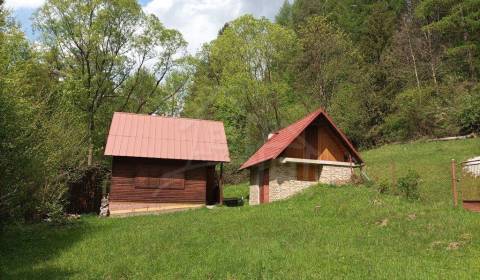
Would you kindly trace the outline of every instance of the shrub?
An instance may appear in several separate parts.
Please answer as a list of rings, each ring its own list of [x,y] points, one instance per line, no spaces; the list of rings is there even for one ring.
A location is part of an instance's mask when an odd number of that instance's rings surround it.
[[[377,179],[375,180],[365,180],[365,182],[364,184],[366,187],[374,189],[378,191],[378,193],[382,194],[386,194],[390,193],[390,185],[387,181],[381,180],[383,181],[377,181]]]
[[[381,130],[385,141],[404,141],[426,137],[438,137],[458,134],[459,127],[456,118],[454,96],[448,88],[442,89],[438,94],[435,89],[427,87],[420,90],[410,89],[400,93],[396,96],[393,105],[395,110],[386,117]]]
[[[403,195],[408,199],[412,200],[416,200],[420,198],[419,190],[420,178],[419,174],[415,171],[411,170],[409,170],[406,175],[398,179],[397,187],[399,192]]]
[[[463,133],[472,133],[472,132],[476,133],[480,132],[480,87],[478,90],[466,95],[462,101],[462,110],[459,112],[458,119],[462,132]]]
[[[67,191],[63,178],[57,177],[54,181],[47,183],[37,191],[34,195],[34,204],[36,204],[35,214],[36,218],[49,222],[53,224],[62,224],[66,222],[65,211],[64,206],[66,202],[66,191]]]
[[[381,182],[376,185],[377,191],[381,194],[386,194],[390,192],[390,186],[387,182],[383,181]]]
[[[60,225],[65,223],[66,221],[66,217],[64,212],[64,208],[62,203],[58,201],[47,201],[44,203],[40,204],[38,208],[38,212],[44,214],[44,221],[57,225]]]

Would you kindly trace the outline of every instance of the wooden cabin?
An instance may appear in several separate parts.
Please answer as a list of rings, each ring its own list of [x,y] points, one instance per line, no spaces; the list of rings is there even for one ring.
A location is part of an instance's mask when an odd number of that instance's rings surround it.
[[[174,209],[220,203],[223,197],[221,185],[221,173],[216,171],[215,165],[230,161],[224,127],[222,122],[182,118],[176,118],[115,112],[113,116],[105,150],[105,155],[112,156],[112,173],[109,197],[110,210],[112,214],[132,211]]]
[[[267,141],[239,169],[248,169],[250,173],[250,191],[249,202],[253,205],[286,198],[317,183],[342,184],[350,181],[353,173],[353,168],[363,166],[363,161],[359,154],[348,139],[333,122],[323,109],[319,109],[295,123],[269,135]]]

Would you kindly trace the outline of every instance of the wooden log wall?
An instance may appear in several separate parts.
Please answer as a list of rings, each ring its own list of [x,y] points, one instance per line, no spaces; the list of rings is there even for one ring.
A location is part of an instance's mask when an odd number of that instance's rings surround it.
[[[206,199],[207,171],[207,167],[205,162],[191,162],[175,160],[152,159],[123,157],[114,157],[112,165],[112,174],[110,194],[110,200],[115,201],[172,203],[176,202],[185,203],[205,203]],[[169,182],[171,183],[161,184],[156,188],[149,183],[143,187],[139,182],[151,182],[148,177],[149,175],[142,171],[143,166],[156,166],[160,169],[167,169],[171,170],[172,166],[179,171],[174,176],[170,175],[166,175],[159,179],[155,178],[158,182]],[[182,178],[183,188],[179,182]]]

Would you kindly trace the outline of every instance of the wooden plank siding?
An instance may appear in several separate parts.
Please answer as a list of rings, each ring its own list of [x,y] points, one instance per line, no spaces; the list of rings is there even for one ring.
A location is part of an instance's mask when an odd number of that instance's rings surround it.
[[[317,159],[322,160],[336,161],[340,161],[344,162],[349,160],[345,157],[346,153],[346,148],[340,143],[342,143],[338,136],[336,136],[332,129],[325,124],[318,126],[318,155]]]
[[[347,152],[347,148],[343,145],[341,140],[335,133],[331,127],[321,118],[320,118],[308,126],[284,151],[281,156],[286,157],[312,159],[347,162],[348,161]]]
[[[114,157],[112,165],[112,177],[109,197],[111,201],[150,202],[161,202],[170,203],[175,202],[206,203],[207,167],[205,162],[188,163],[187,161],[125,157]],[[151,178],[152,173],[141,172],[144,166],[155,166],[162,170],[175,170],[175,172],[162,173],[161,178]],[[159,187],[153,187],[151,182],[146,185],[142,185],[142,182],[149,182],[156,179]]]

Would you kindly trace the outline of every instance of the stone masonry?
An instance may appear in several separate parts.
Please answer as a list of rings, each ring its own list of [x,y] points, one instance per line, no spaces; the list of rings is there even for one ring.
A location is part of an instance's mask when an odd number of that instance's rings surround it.
[[[250,185],[249,200],[249,204],[252,205],[256,205],[260,203],[259,191],[259,187],[258,180],[257,181],[255,184]]]
[[[269,200],[273,201],[287,198],[319,182],[327,184],[343,184],[349,182],[351,178],[351,167],[340,166],[320,165],[318,166],[317,175],[319,174],[317,181],[301,181],[297,180],[297,168],[295,163],[287,163],[283,164],[276,160],[272,160],[270,165],[269,184]],[[255,205],[259,204],[259,182],[258,178],[255,178],[254,182],[251,182],[250,189],[250,194],[249,201],[250,205]]]

